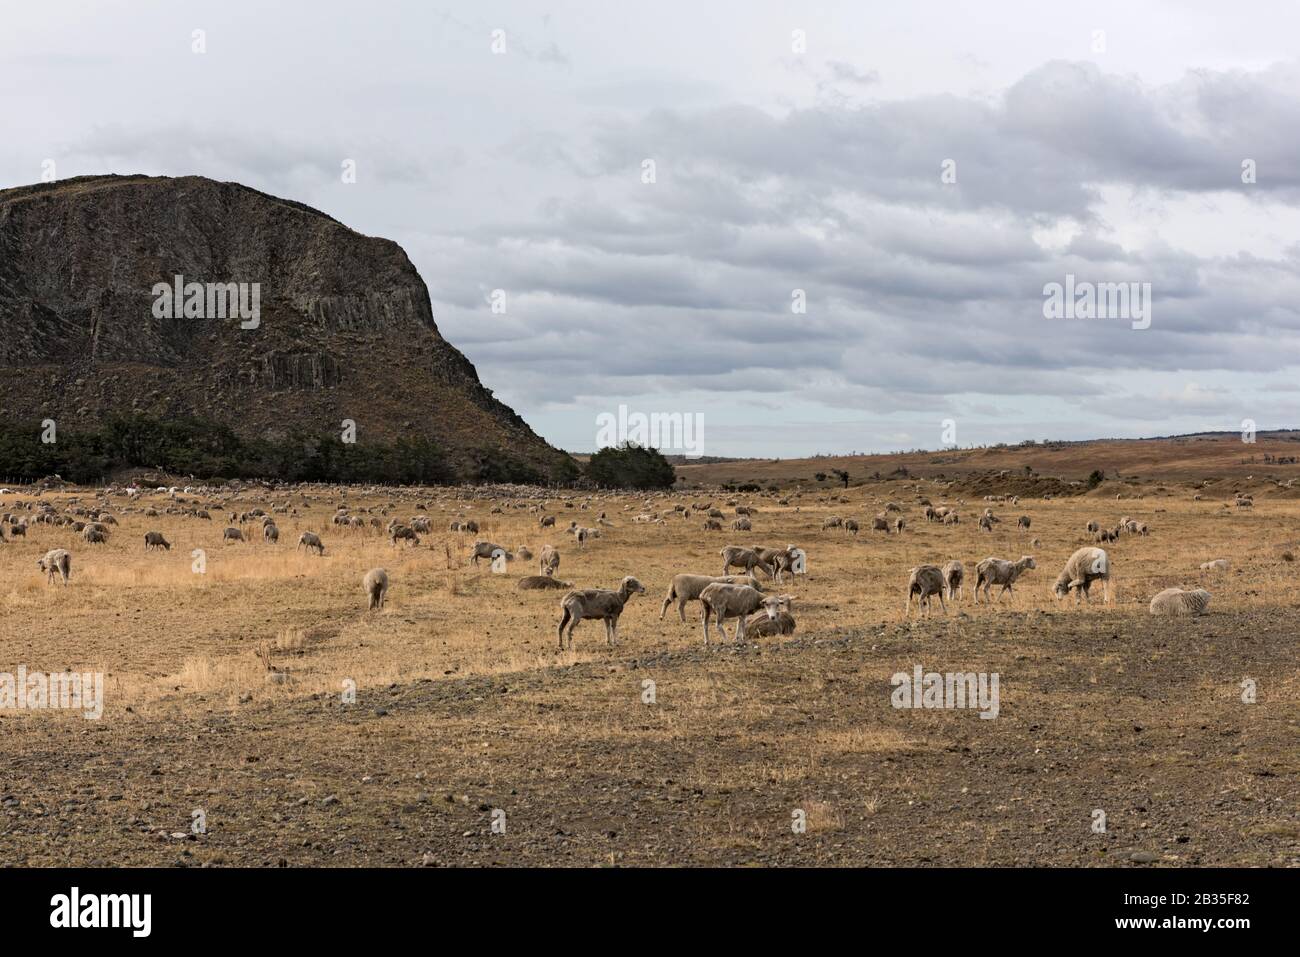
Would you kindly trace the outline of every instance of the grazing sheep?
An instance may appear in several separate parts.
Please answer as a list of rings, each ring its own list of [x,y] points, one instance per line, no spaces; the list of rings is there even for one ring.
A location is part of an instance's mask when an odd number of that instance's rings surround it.
[[[1217,559],[1202,563],[1199,568],[1203,571],[1227,571],[1229,567],[1229,562],[1225,559]]]
[[[553,527],[555,524],[555,516],[551,515],[540,517],[539,522],[539,527],[542,528]]]
[[[1196,616],[1204,613],[1210,600],[1210,593],[1204,589],[1186,590],[1173,587],[1164,590],[1154,596],[1150,603],[1149,610],[1150,614],[1158,616]]]
[[[1093,519],[1086,524],[1086,531],[1089,533],[1096,533],[1100,531],[1100,526],[1098,522]]]
[[[274,544],[278,542],[279,530],[275,524],[271,523],[264,526],[263,531],[264,535],[264,539],[267,543]]]
[[[517,547],[514,553],[514,557],[522,561],[531,561],[533,557],[533,552],[525,546],[522,545]]]
[[[420,539],[414,530],[408,526],[399,524],[392,527],[389,531],[390,543],[395,546],[399,540],[410,541],[413,547],[419,545]]]
[[[770,563],[763,560],[754,550],[740,546],[728,546],[721,550],[720,555],[725,560],[720,576],[725,577],[732,566],[742,568],[746,574],[752,576],[754,568],[760,568],[771,578],[775,578],[775,569]]]
[[[304,548],[309,551],[313,549],[317,550],[318,555],[323,555],[324,547],[320,537],[315,533],[308,531],[301,534],[296,548]]]
[[[506,552],[504,548],[494,543],[482,541],[476,541],[473,546],[472,553],[470,557],[473,565],[478,566],[480,558],[485,558],[491,560],[494,551],[498,550]]]
[[[991,516],[987,514],[981,516],[978,522],[978,526],[982,531],[986,531],[990,533],[993,531],[993,520]]]
[[[744,634],[756,637],[786,636],[794,633],[796,624],[791,612],[793,596],[783,595],[777,596],[778,610],[774,616],[765,608],[744,620]]]
[[[703,624],[705,641],[709,646],[709,624],[711,617],[723,640],[727,639],[724,625],[728,618],[737,618],[734,640],[743,641],[746,636],[746,617],[762,607],[769,618],[776,618],[783,604],[789,605],[792,596],[772,596],[765,598],[761,592],[747,585],[715,582],[705,587],[699,596],[704,608]]]
[[[1031,524],[1031,518],[1026,515],[1021,515],[1017,520],[1017,526],[1018,530],[1022,530],[1029,531]]]
[[[989,602],[989,588],[993,585],[1002,585],[1002,590],[999,594],[999,601],[1006,592],[1014,593],[1012,586],[1025,571],[1035,569],[1036,565],[1032,556],[1022,556],[1018,561],[1012,562],[992,557],[987,558],[976,565],[977,576],[974,586],[975,603],[979,603],[979,591],[983,588],[985,602]]]
[[[704,523],[704,530],[721,531],[723,527],[719,521],[712,519],[706,519]]]
[[[923,514],[927,522],[933,522],[941,518],[938,511],[933,507],[927,504],[923,511]]]
[[[56,573],[60,576],[63,584],[67,585],[70,574],[70,553],[63,549],[55,549],[47,552],[37,563],[39,568],[47,573],[47,584],[53,584]]]
[[[752,531],[752,522],[747,518],[738,518],[732,522],[732,529],[739,531]]]
[[[857,521],[852,519],[845,519],[842,524],[843,529],[848,533],[850,533],[856,536],[859,532],[859,525]]]
[[[228,527],[223,532],[223,542],[244,541],[244,537],[240,528]]]
[[[623,579],[617,591],[595,589],[570,591],[561,599],[562,616],[557,629],[561,651],[564,647],[565,631],[567,625],[569,648],[573,643],[573,632],[580,621],[587,619],[603,620],[605,624],[607,644],[612,646],[617,638],[617,623],[627,602],[633,594],[645,594],[646,588],[633,577],[629,576]]]
[[[84,528],[83,535],[84,540],[88,543],[97,544],[105,543],[107,540],[106,536],[102,530],[94,525],[88,525]]]
[[[572,589],[572,583],[561,581],[549,575],[532,575],[520,578],[517,583],[517,588],[525,590],[554,589]]]
[[[540,571],[547,576],[553,576],[558,569],[560,562],[560,553],[552,545],[548,544],[543,547],[540,554],[539,561]]]
[[[26,538],[26,526],[20,522],[16,522],[10,529],[10,534],[11,538],[21,537]]]
[[[964,566],[959,560],[953,560],[946,563],[941,569],[946,588],[948,601],[960,598],[964,575]]]
[[[901,535],[901,534],[905,527],[905,520],[900,517],[894,520],[893,525],[893,530],[895,534]]]
[[[674,576],[661,608],[660,620],[663,620],[670,604],[676,601],[681,622],[686,623],[685,606],[690,601],[699,600],[701,593],[708,585],[718,583],[747,585],[760,592],[763,590],[755,578],[751,576],[724,576],[718,577],[683,573]]]
[[[153,531],[145,532],[144,540],[145,550],[160,548],[166,550],[170,550],[170,543],[166,540],[161,532]]]
[[[1118,539],[1118,533],[1110,530],[1099,530],[1094,536],[1094,541],[1100,544],[1112,542]]]
[[[385,568],[374,568],[367,572],[363,579],[363,588],[368,598],[368,610],[374,610],[382,609],[389,586],[389,580]]]
[[[924,606],[927,618],[931,613],[931,598],[937,596],[946,616],[947,612],[943,594],[945,583],[943,573],[939,567],[931,564],[926,564],[910,568],[907,589],[906,616],[910,617],[911,600],[914,595],[918,596],[918,607]]]
[[[953,511],[949,511],[944,515],[942,520],[944,525],[953,525],[961,523],[959,513]]]
[[[822,530],[826,530],[832,528],[842,527],[844,520],[839,517],[829,517],[822,522]]]
[[[887,535],[889,531],[889,521],[882,516],[875,516],[872,521],[872,531],[884,531]]]
[[[1077,605],[1081,592],[1086,600],[1090,601],[1089,591],[1093,581],[1101,580],[1103,584],[1105,602],[1110,603],[1109,586],[1111,568],[1107,553],[1101,548],[1086,546],[1079,549],[1068,559],[1064,569],[1054,584],[1054,593],[1058,599],[1063,599],[1074,589]]]

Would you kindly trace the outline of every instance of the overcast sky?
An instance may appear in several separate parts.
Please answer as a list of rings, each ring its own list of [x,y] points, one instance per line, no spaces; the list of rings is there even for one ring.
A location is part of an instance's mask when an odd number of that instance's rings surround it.
[[[6,3],[0,48],[0,187],[37,182],[48,159],[60,178],[93,173],[197,174],[238,182],[320,208],[361,232],[399,241],[428,283],[440,332],[474,362],[484,382],[552,443],[576,452],[594,448],[601,412],[703,413],[704,454],[777,456],[940,446],[950,418],[959,444],[1225,430],[1300,426],[1300,4],[1289,2],[892,3],[628,2],[153,2]],[[1151,321],[1044,318],[1044,285],[1080,281],[1151,283]],[[356,160],[357,183],[342,183],[344,160]],[[491,311],[494,289],[505,290],[506,314]],[[806,313],[791,311],[795,290],[804,290]]]

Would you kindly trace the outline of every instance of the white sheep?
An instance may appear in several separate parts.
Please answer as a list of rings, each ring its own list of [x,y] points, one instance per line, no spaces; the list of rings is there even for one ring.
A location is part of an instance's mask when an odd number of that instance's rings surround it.
[[[1106,550],[1093,546],[1084,546],[1072,554],[1054,585],[1054,593],[1058,599],[1063,599],[1074,589],[1077,605],[1081,592],[1086,601],[1090,601],[1090,588],[1093,581],[1100,580],[1103,585],[1105,602],[1110,603],[1109,587],[1111,567]]]
[[[978,603],[980,590],[982,587],[986,603],[989,601],[989,588],[993,585],[1002,585],[1002,590],[999,594],[999,600],[1007,591],[1014,595],[1012,586],[1025,571],[1035,569],[1036,565],[1032,556],[1022,556],[1016,563],[990,556],[976,565],[976,580],[973,588],[976,603]]]
[[[678,606],[680,621],[686,622],[685,608],[688,601],[699,600],[701,594],[707,586],[715,583],[748,585],[761,592],[762,588],[753,576],[712,576],[683,573],[674,576],[662,605],[660,619],[663,620],[670,605],[676,600]]]
[[[363,579],[363,587],[368,597],[370,611],[382,609],[389,586],[389,580],[385,568],[374,568],[367,572]]]
[[[910,616],[911,599],[914,595],[918,597],[918,607],[923,606],[927,617],[931,614],[931,598],[937,596],[946,616],[947,612],[943,594],[945,583],[942,570],[931,563],[910,568],[907,588],[906,615]]]
[[[725,621],[729,618],[737,618],[737,623],[734,636],[735,641],[744,641],[746,636],[746,618],[761,607],[765,610],[769,618],[776,619],[783,603],[788,605],[793,596],[776,596],[764,597],[762,593],[747,585],[719,583],[715,582],[709,585],[701,592],[700,599],[704,607],[703,624],[706,647],[709,643],[709,622],[712,617],[723,641],[727,640]]]
[[[47,584],[53,584],[56,574],[60,576],[63,584],[67,585],[70,574],[70,553],[63,549],[54,549],[47,552],[37,563],[39,568],[47,573]]]
[[[1154,596],[1150,603],[1149,610],[1150,614],[1158,616],[1195,616],[1204,613],[1210,600],[1210,593],[1204,589],[1188,590],[1172,587],[1164,590]]]

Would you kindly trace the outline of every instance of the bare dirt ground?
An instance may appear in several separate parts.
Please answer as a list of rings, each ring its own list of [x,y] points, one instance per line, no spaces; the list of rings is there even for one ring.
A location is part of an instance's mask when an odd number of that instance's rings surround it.
[[[0,710],[5,759],[0,808],[0,860],[21,865],[1211,865],[1300,864],[1300,717],[1296,635],[1300,502],[1262,499],[1245,511],[1177,485],[1118,502],[1113,494],[991,505],[1003,521],[987,534],[974,523],[985,501],[959,503],[937,483],[897,482],[793,497],[785,507],[766,495],[552,495],[462,490],[348,490],[347,504],[368,519],[428,513],[434,529],[417,547],[391,546],[381,530],[340,530],[329,521],[344,495],[326,488],[180,495],[238,511],[279,506],[280,543],[222,544],[223,510],[209,521],[169,512],[167,495],[108,499],[119,522],[106,545],[88,545],[69,528],[33,523],[25,539],[0,543],[0,671],[99,670],[107,675],[102,719],[56,711]],[[658,613],[673,572],[720,573],[719,548],[732,544],[804,547],[810,574],[778,589],[795,594],[796,635],[704,648],[696,603],[684,623]],[[466,559],[473,540],[562,549],[559,577],[580,587],[611,587],[634,574],[649,590],[630,602],[611,650],[597,621],[578,626],[574,651],[557,650],[558,593],[517,590],[537,562],[514,561],[501,576]],[[913,564],[1028,555],[1037,560],[1010,597],[989,608],[965,598],[929,619],[904,618],[904,583]],[[1049,588],[1091,518],[1112,526],[1124,514],[1149,523],[1152,532],[1108,545],[1119,598],[1113,606],[1057,604]],[[999,717],[982,720],[977,710],[894,708],[892,674],[924,670],[998,673]],[[733,517],[728,501],[757,506],[753,532],[704,532],[702,515],[634,525],[632,515],[707,500]],[[1210,614],[1196,619],[1153,619],[1145,608],[1152,595],[1171,584],[1211,590]],[[891,499],[909,522],[902,535],[821,529],[830,514],[869,520]],[[55,546],[73,552],[72,584],[48,586],[34,562]],[[368,613],[359,581],[372,566],[386,566],[393,583],[385,609]],[[612,524],[582,551],[562,529],[572,520],[592,527],[603,510]],[[962,525],[926,524],[919,497],[958,506]],[[95,501],[92,489],[41,495],[59,509]],[[28,518],[29,491],[0,495],[0,510]],[[322,533],[323,558],[293,548],[302,530]],[[145,553],[143,533],[162,530],[173,549]],[[529,506],[542,502],[561,528],[541,530]],[[446,532],[449,521],[477,519],[478,536]],[[1232,563],[1227,573],[1200,573],[1199,563],[1222,557]],[[193,549],[206,552],[206,571],[193,572]],[[1242,701],[1245,678],[1258,689],[1255,704]],[[1031,532],[1016,531],[1017,515],[1031,516]]]

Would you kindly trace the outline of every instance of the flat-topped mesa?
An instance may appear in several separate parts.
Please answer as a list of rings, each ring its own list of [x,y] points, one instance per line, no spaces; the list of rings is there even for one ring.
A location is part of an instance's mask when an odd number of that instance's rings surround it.
[[[496,451],[551,475],[563,458],[480,383],[474,366],[439,334],[427,288],[405,252],[393,241],[361,235],[317,210],[245,187],[198,177],[94,176],[0,191],[0,357],[9,373],[0,397],[0,419],[37,421],[54,417],[63,431],[96,427],[109,417],[137,413],[157,418],[194,417],[221,422],[243,437],[339,433],[344,419],[355,421],[357,445],[427,437],[446,449],[452,466],[463,473]]]

